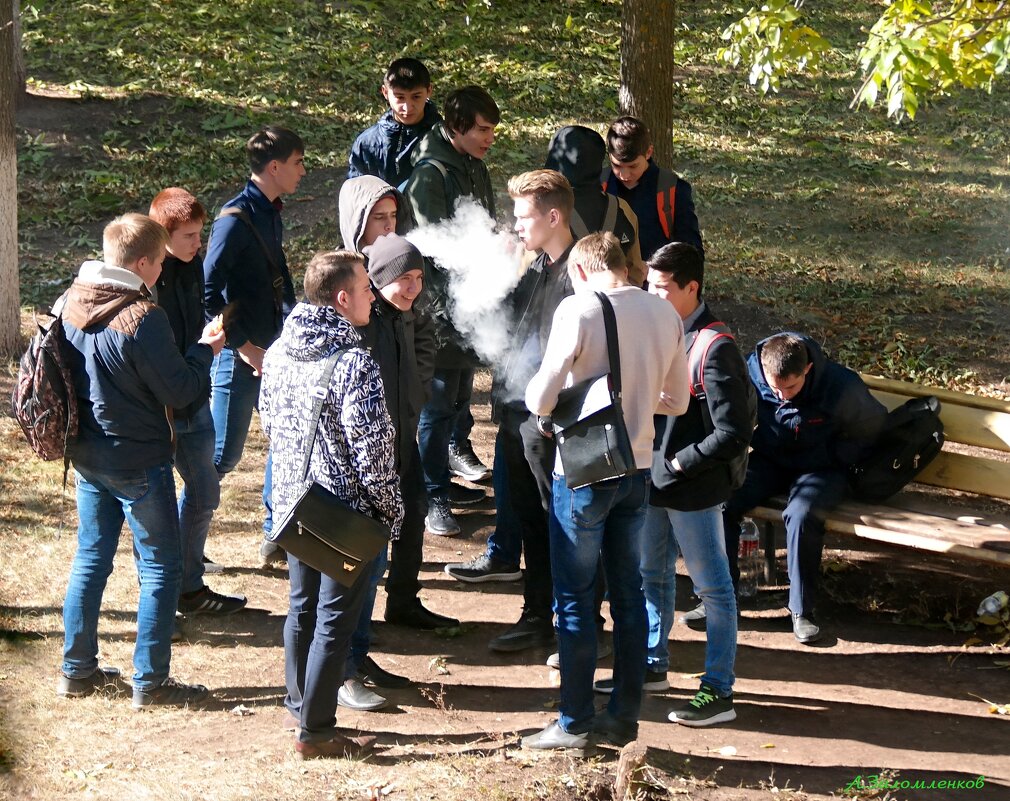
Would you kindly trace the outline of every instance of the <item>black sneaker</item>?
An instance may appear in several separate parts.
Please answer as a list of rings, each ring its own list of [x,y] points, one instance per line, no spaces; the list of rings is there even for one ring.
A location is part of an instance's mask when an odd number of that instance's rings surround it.
[[[720,697],[714,688],[706,684],[702,684],[695,697],[683,707],[672,711],[668,714],[668,719],[673,722],[692,727],[703,727],[734,720],[737,716],[733,706],[732,696]]]
[[[379,666],[372,657],[366,655],[357,671],[357,678],[367,685],[390,689],[403,689],[411,686],[412,682],[409,678],[392,673]]]
[[[247,597],[240,595],[226,595],[215,592],[205,586],[199,590],[180,595],[178,606],[178,611],[185,615],[205,614],[226,615],[234,613],[244,608],[247,603]]]
[[[475,557],[467,563],[447,564],[444,569],[446,574],[459,581],[467,583],[506,582],[517,581],[523,577],[519,565],[511,565],[492,558],[485,552]]]
[[[159,685],[145,689],[134,687],[133,691],[132,706],[134,710],[140,710],[153,706],[197,707],[207,700],[209,695],[209,689],[202,685],[187,685],[173,678],[169,677]]]
[[[528,615],[524,612],[519,621],[501,635],[491,640],[489,644],[489,650],[500,652],[515,652],[542,646],[554,647],[556,643],[555,632],[551,619]]]
[[[449,445],[449,469],[451,473],[468,481],[477,482],[487,478],[491,475],[491,470],[481,462],[474,452],[471,443],[468,441],[461,445]]]
[[[108,690],[118,690],[117,682],[120,677],[120,669],[113,667],[103,667],[99,666],[90,676],[83,678],[69,678],[61,672],[58,677],[56,691],[57,695],[61,697],[80,697]]]
[[[452,483],[449,488],[448,497],[450,506],[454,507],[467,506],[479,503],[485,499],[487,495],[485,490],[480,488],[471,488]]]
[[[425,518],[425,527],[428,532],[437,536],[451,537],[460,534],[461,530],[458,523],[452,514],[448,501],[441,499],[434,499],[429,502],[429,511]]]
[[[647,670],[642,689],[649,692],[660,692],[669,689],[670,686],[665,672],[656,672]],[[614,688],[614,679],[612,678],[602,679],[594,682],[593,687],[595,692],[603,694],[609,694],[613,692]]]

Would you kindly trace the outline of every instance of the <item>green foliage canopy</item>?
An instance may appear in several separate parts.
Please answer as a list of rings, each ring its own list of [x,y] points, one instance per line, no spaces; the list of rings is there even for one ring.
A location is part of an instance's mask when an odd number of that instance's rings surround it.
[[[855,107],[886,101],[888,115],[896,119],[913,118],[923,100],[949,93],[955,87],[991,91],[994,81],[1006,71],[1010,49],[1010,1],[998,0],[886,0],[883,13],[869,31],[856,59],[864,77],[851,104]],[[724,30],[720,59],[733,66],[745,65],[750,69],[749,82],[763,93],[778,91],[782,76],[816,68],[821,56],[833,46],[805,22],[801,12],[802,0],[770,0],[758,8],[754,6]]]

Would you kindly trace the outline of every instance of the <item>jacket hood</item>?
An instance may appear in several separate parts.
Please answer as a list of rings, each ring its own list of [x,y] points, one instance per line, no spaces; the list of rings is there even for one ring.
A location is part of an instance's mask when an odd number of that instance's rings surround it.
[[[339,191],[338,206],[340,232],[345,248],[360,253],[364,245],[360,241],[364,231],[367,218],[374,206],[384,197],[391,196],[397,201],[397,217],[396,234],[403,236],[413,227],[413,219],[409,205],[401,192],[376,176],[366,175],[349,179],[343,183]]]
[[[83,330],[109,319],[124,306],[147,293],[142,280],[134,273],[123,268],[107,265],[101,261],[85,261],[67,293],[60,309],[60,300],[54,307],[54,312],[63,314],[64,318],[77,329]]]
[[[404,125],[396,120],[390,108],[380,117],[379,124],[380,128],[389,134],[395,134],[402,130],[412,134],[420,130],[427,130],[442,119],[434,103],[429,99],[425,102],[423,119],[414,125]]]
[[[317,361],[330,355],[340,348],[353,347],[359,343],[361,337],[352,324],[330,306],[320,307],[304,302],[299,302],[295,306],[285,322],[280,341],[288,357],[295,361],[306,362]]]
[[[583,126],[567,126],[558,131],[551,141],[544,169],[556,170],[566,177],[574,188],[593,186],[599,187],[601,170],[606,156],[606,146],[602,137],[595,131]]]
[[[809,359],[812,366],[804,386],[800,393],[790,402],[801,401],[815,391],[825,375],[827,359],[819,343],[809,336],[795,332],[782,332],[797,337],[803,341],[807,348]],[[761,352],[765,344],[771,336],[760,341],[748,359],[748,369],[752,382],[755,386],[761,399],[777,405],[782,403],[767,383],[760,361]]]

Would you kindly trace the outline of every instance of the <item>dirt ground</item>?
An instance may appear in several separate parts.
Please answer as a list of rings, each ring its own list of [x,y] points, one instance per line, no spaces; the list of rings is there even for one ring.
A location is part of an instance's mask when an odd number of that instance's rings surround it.
[[[339,712],[341,724],[379,735],[380,752],[366,763],[295,761],[292,734],[282,729],[283,665],[281,634],[287,594],[286,572],[257,568],[258,531],[250,510],[257,509],[263,441],[256,437],[239,472],[229,478],[207,552],[230,570],[207,581],[215,590],[247,594],[250,608],[227,619],[195,618],[184,622],[185,641],[174,649],[173,672],[183,680],[204,682],[215,691],[208,710],[131,713],[127,696],[61,701],[52,692],[62,644],[61,603],[76,538],[72,496],[60,535],[22,540],[9,524],[0,569],[0,798],[83,799],[378,799],[609,799],[618,753],[606,749],[586,764],[565,757],[531,755],[518,748],[519,735],[537,730],[557,714],[558,675],[544,664],[548,650],[501,656],[488,651],[486,643],[519,617],[522,587],[517,583],[467,586],[443,573],[445,563],[466,560],[481,551],[495,521],[491,498],[459,515],[465,532],[456,539],[427,538],[421,596],[430,608],[463,621],[459,631],[426,633],[383,624],[384,593],[378,595],[373,653],[379,664],[416,682],[411,689],[388,692],[392,707],[378,713]],[[861,550],[847,541],[832,543],[821,618],[828,636],[814,648],[798,645],[791,633],[783,586],[763,588],[758,605],[742,612],[737,663],[736,722],[698,731],[666,722],[668,709],[692,696],[703,664],[704,634],[676,624],[671,641],[671,690],[644,699],[641,728],[656,797],[725,801],[765,798],[1010,799],[1010,718],[989,713],[989,703],[1010,703],[1010,673],[1005,655],[986,647],[963,648],[969,634],[943,625],[945,612],[964,620],[981,598],[998,589],[1010,589],[1010,575],[900,549]],[[130,674],[137,585],[126,537],[106,596],[101,627],[102,658]],[[333,217],[333,176],[320,170],[306,179],[303,202],[291,204],[290,219],[309,226]],[[738,331],[744,348],[775,327],[763,306],[722,306],[715,304]],[[909,785],[985,780],[981,789],[853,790],[880,773]],[[19,124],[58,135],[70,123],[42,101],[19,113]],[[475,401],[477,450],[490,464],[493,436],[485,394]],[[75,113],[78,134],[92,137],[105,123]],[[678,612],[692,607],[687,580],[679,582]],[[16,437],[10,419],[0,419],[0,435]],[[40,496],[58,497],[56,482],[36,489]]]
[[[605,748],[587,764],[566,757],[530,755],[518,748],[519,735],[541,728],[556,714],[559,675],[544,664],[548,650],[497,656],[486,643],[519,617],[521,584],[462,585],[443,573],[445,563],[467,559],[481,550],[495,520],[491,499],[460,514],[465,534],[455,539],[427,537],[421,596],[430,608],[463,621],[459,631],[418,633],[382,623],[383,592],[377,600],[374,655],[380,664],[415,681],[414,688],[387,692],[393,706],[374,714],[339,711],[340,724],[378,734],[382,749],[366,763],[299,763],[292,755],[293,733],[282,729],[283,667],[281,632],[286,606],[286,572],[258,569],[255,526],[236,523],[232,507],[256,503],[253,469],[227,493],[207,550],[231,570],[207,580],[217,590],[247,594],[250,608],[229,618],[196,617],[184,621],[185,641],[174,648],[173,672],[184,680],[202,681],[215,691],[209,710],[131,713],[127,696],[61,700],[52,693],[62,640],[60,605],[74,545],[72,507],[63,534],[42,548],[51,573],[42,577],[16,548],[8,549],[1,569],[5,639],[0,642],[0,688],[11,772],[0,779],[10,798],[278,798],[465,798],[477,791],[489,798],[609,798],[618,754]],[[1010,720],[991,713],[978,696],[1003,704],[1010,698],[1010,673],[989,648],[963,649],[967,633],[896,623],[889,595],[881,593],[877,612],[864,610],[832,589],[821,608],[827,638],[816,647],[802,647],[792,637],[782,587],[763,588],[758,605],[743,612],[737,661],[736,722],[697,731],[666,722],[668,709],[692,696],[703,664],[704,635],[678,623],[671,638],[671,690],[645,698],[640,732],[658,797],[711,799],[860,797],[902,799],[1010,798]],[[872,599],[883,585],[898,595],[919,592],[969,608],[1001,578],[905,551],[861,552],[830,551],[828,586]],[[129,673],[137,589],[125,537],[102,612],[101,643],[104,659]],[[982,789],[842,792],[883,772],[897,782],[963,782],[985,777]],[[477,451],[490,460],[491,430],[484,405],[478,404]],[[690,608],[689,581],[679,581],[678,611]],[[245,457],[247,468],[263,462],[259,439]]]

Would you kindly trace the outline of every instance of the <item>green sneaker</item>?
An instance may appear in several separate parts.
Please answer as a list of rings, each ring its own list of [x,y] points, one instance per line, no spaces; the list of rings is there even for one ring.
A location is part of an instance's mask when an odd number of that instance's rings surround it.
[[[732,696],[724,697],[719,697],[715,689],[706,684],[702,684],[694,699],[684,706],[669,713],[668,717],[670,721],[693,727],[703,727],[734,720],[737,716],[733,706]]]

